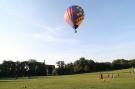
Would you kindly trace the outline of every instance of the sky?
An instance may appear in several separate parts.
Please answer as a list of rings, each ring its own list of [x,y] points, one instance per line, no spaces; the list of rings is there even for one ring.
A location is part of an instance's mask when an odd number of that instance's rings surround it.
[[[122,58],[127,59],[131,59],[135,58],[135,10],[135,0],[0,0],[0,64],[3,60],[24,61],[30,59],[35,59],[38,61],[42,62],[45,60],[47,64],[56,64],[57,61],[65,61],[66,63],[73,62],[81,57],[85,57],[87,59],[91,59],[95,61],[102,62],[107,61],[111,62],[112,60]],[[77,30],[79,31],[75,34],[73,29],[64,21],[64,15],[65,11],[68,7],[74,5],[80,5],[84,9],[85,15],[84,19],[82,23]]]

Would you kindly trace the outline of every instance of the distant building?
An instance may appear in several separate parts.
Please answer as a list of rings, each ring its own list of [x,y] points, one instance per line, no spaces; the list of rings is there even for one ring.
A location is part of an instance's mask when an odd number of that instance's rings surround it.
[[[49,76],[53,75],[53,71],[55,70],[55,65],[46,65],[46,70],[47,76]]]

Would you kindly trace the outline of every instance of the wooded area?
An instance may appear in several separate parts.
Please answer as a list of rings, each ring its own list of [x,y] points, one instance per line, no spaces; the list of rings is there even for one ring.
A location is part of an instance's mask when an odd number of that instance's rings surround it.
[[[129,60],[121,59],[117,59],[111,62],[95,62],[92,60],[86,59],[83,57],[78,60],[77,60],[73,63],[64,64],[66,63],[63,61],[59,61],[56,63],[57,65],[56,69],[54,65],[47,65],[43,62],[38,62],[34,59],[30,59],[29,61],[18,62],[20,61],[15,62],[11,61],[3,61],[2,65],[1,63],[0,66],[0,77],[16,77],[14,78],[28,76],[28,77],[33,76],[40,76],[57,75],[63,75],[72,74],[87,73],[92,72],[107,71],[111,70],[124,69],[128,68],[135,67],[135,59]]]

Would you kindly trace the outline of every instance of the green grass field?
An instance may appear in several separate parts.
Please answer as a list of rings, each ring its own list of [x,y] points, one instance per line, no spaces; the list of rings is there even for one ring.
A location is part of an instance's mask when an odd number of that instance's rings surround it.
[[[99,73],[94,73],[78,74],[74,75],[58,76],[40,77],[33,77],[29,79],[27,78],[20,78],[16,80],[14,79],[1,79],[0,82],[0,89],[135,89],[135,76],[128,73],[125,73],[129,71],[129,69],[125,69],[127,70],[120,70],[116,71],[104,72],[104,80],[98,79]],[[116,76],[116,78],[108,78],[107,76],[108,74],[106,73],[119,73],[119,77]]]

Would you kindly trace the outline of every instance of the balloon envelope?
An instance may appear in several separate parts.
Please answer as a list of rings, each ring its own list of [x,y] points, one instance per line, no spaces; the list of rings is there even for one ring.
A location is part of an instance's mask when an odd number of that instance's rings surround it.
[[[77,29],[83,20],[84,18],[84,10],[82,9],[83,8],[78,5],[72,5],[74,6],[70,6],[69,9],[68,7],[64,15],[64,18],[67,23],[71,26],[73,27],[71,28]]]

